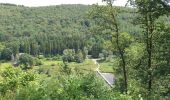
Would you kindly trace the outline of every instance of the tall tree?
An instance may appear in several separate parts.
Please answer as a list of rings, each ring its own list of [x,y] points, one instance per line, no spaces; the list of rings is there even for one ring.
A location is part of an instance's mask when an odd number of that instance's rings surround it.
[[[159,27],[156,26],[157,22],[157,21],[160,17],[168,14],[170,10],[170,6],[168,4],[170,1],[168,0],[129,0],[131,4],[137,8],[138,10],[139,15],[140,13],[139,19],[141,20],[139,20],[142,25],[142,27],[144,30],[144,32],[143,39],[146,46],[146,50],[147,68],[147,79],[148,89],[148,93],[151,94],[153,86],[153,80],[154,78],[153,73],[155,69],[155,56],[157,52],[155,51],[156,47],[154,44],[157,38],[160,34],[160,33],[155,30]]]
[[[99,31],[106,30],[110,30],[110,33],[112,33],[108,36],[111,36],[110,42],[114,45],[117,50],[118,55],[120,59],[120,65],[121,69],[123,72],[123,91],[121,91],[127,94],[128,88],[127,70],[126,65],[127,67],[125,53],[125,48],[130,44],[131,38],[127,33],[121,33],[120,28],[120,24],[118,18],[118,9],[115,7],[113,5],[114,0],[104,0],[102,1],[107,3],[107,6],[95,6],[91,13],[90,13],[92,17],[95,21],[100,27],[101,30]]]

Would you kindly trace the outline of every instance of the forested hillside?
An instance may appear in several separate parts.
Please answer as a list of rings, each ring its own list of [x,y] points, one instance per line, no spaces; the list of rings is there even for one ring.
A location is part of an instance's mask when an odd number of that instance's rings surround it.
[[[89,23],[86,17],[86,12],[88,8],[88,7],[81,5],[66,5],[47,7],[31,8],[19,6],[17,6],[1,5],[0,10],[0,23],[4,23],[0,25],[1,29],[0,36],[0,41],[3,42],[10,41],[8,42],[18,41],[19,43],[19,51],[22,52],[31,53],[29,54],[37,55],[38,50],[39,51],[44,54],[51,54],[62,53],[63,50],[68,48],[72,48],[81,49],[83,48],[86,37],[85,33],[86,34],[88,34],[88,31]]]
[[[60,54],[62,53],[64,49],[76,49],[76,51],[79,49],[83,50],[84,46],[85,47],[91,46],[88,48],[89,50],[93,45],[95,41],[98,42],[103,42],[101,37],[100,40],[96,39],[97,37],[92,36],[97,32],[93,20],[89,19],[88,12],[89,11],[91,7],[90,6],[80,5],[65,5],[45,7],[39,7],[31,8],[22,6],[8,5],[1,4],[0,9],[0,23],[2,23],[0,26],[0,41],[3,42],[9,43],[10,42],[15,43],[12,41],[18,41],[13,45],[17,45],[19,52],[28,53],[34,55],[38,55],[38,53],[42,53],[46,55],[53,55]],[[123,31],[133,34],[138,34],[140,30],[138,26],[136,26],[132,25],[134,14],[133,16],[134,10],[130,9],[120,8],[120,18],[122,30]],[[101,33],[107,33],[108,30],[100,30]],[[91,40],[93,43],[89,43],[88,40]],[[95,31],[90,31],[90,30],[94,30]],[[96,44],[100,45],[99,43]]]

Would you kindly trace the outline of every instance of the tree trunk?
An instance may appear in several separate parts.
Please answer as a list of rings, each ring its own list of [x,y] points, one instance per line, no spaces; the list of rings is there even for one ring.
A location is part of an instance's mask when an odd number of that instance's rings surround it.
[[[115,16],[116,15],[112,14],[113,20],[114,18],[114,23],[116,34],[116,42],[118,51],[120,55],[120,58],[122,62],[123,71],[124,81],[124,89],[125,87],[124,91],[126,95],[127,94],[128,88],[128,82],[127,77],[126,64],[123,50],[121,48],[119,42],[119,30],[117,22],[115,18]]]
[[[125,87],[124,91],[127,95],[127,89],[128,91],[127,87],[128,89],[127,83],[128,85],[127,80],[127,76],[126,65],[124,55],[124,53],[121,49],[119,45],[119,33],[117,29],[115,30],[117,30],[116,33],[117,34],[116,37],[116,42],[117,46],[120,56],[122,63],[123,70],[124,82],[124,87]]]
[[[147,13],[146,20],[146,25],[147,29],[146,27],[147,34],[146,43],[147,47],[148,59],[148,88],[149,96],[151,94],[152,86],[152,78],[153,80],[152,71],[152,55],[153,45],[153,41],[152,37],[153,37],[154,23],[152,19],[152,15],[149,13]]]

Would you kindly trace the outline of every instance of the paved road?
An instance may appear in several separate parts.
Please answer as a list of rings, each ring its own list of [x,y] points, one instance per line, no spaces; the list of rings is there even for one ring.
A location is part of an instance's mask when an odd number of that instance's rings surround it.
[[[97,66],[96,70],[99,75],[105,80],[108,85],[112,87],[113,83],[114,85],[115,78],[113,74],[109,73],[101,73],[99,69],[100,68],[100,64],[96,61],[100,59],[92,59],[92,60],[96,65],[97,63]]]

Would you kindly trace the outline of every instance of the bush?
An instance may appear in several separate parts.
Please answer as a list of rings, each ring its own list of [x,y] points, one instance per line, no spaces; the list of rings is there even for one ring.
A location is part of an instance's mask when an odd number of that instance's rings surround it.
[[[16,93],[16,89],[17,91],[20,87],[24,87],[26,88],[29,84],[30,82],[34,81],[36,77],[35,73],[22,71],[20,68],[13,68],[11,65],[10,67],[4,68],[5,69],[1,72],[0,77],[4,80],[1,80],[0,85],[0,92],[1,96],[0,97],[3,95],[7,94],[8,92],[11,93]],[[4,100],[6,100],[5,98]]]
[[[58,55],[56,56],[55,56],[51,59],[54,60],[58,60],[56,61],[62,60],[62,56]]]
[[[80,50],[75,56],[74,58],[77,63],[82,63],[84,59],[84,58],[83,54]]]
[[[75,51],[76,50],[71,49],[67,49],[63,51],[63,55],[64,53],[62,60],[63,58],[63,62],[73,62],[74,61]]]
[[[38,66],[43,64],[40,59],[36,58],[34,58],[34,64],[32,65]]]
[[[39,55],[38,58],[40,59],[44,59],[45,58],[44,55]]]
[[[52,60],[52,58],[46,58],[46,60]]]
[[[81,74],[83,75],[75,74],[73,73],[69,75],[63,74],[58,75],[54,77],[49,77],[45,76],[42,74],[36,74],[30,71],[24,71],[19,68],[16,68],[10,67],[3,70],[0,75],[3,79],[3,80],[0,84],[0,95],[1,93],[0,99],[5,100],[10,100],[11,98],[14,100],[132,100],[132,98],[127,95],[124,95],[114,91],[114,94],[111,89],[107,87],[103,80],[102,80],[96,76],[97,75],[93,73]],[[139,99],[135,98],[133,99],[137,100]]]
[[[62,67],[61,71],[67,74],[70,74],[71,72],[71,67],[70,69],[67,62],[64,62],[62,66]]]
[[[62,60],[63,58],[63,62],[73,62],[82,63],[85,57],[84,58],[85,54],[84,56],[83,53],[80,49],[77,53],[77,55],[74,50],[70,49],[66,49],[65,51],[64,49],[64,54]]]
[[[6,48],[2,50],[1,55],[1,59],[6,60],[11,60],[12,50],[10,48]]]
[[[19,58],[19,64],[20,64],[22,69],[26,70],[32,68],[33,64],[34,64],[34,60],[32,56],[28,54],[22,54]]]

